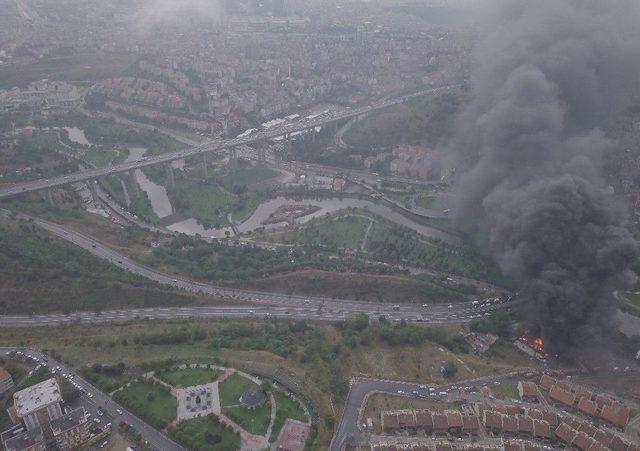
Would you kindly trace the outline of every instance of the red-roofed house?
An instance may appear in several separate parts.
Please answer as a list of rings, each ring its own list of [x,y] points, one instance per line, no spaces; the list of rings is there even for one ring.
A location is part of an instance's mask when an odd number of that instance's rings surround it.
[[[518,381],[518,392],[521,400],[528,402],[539,402],[538,395],[538,389],[536,384],[532,382],[528,381]]]
[[[555,432],[556,437],[561,441],[568,445],[572,444],[574,439],[578,433],[577,431],[567,424],[568,423],[562,422],[558,427]]]
[[[448,410],[444,412],[446,416],[449,429],[450,432],[454,433],[458,433],[458,434],[462,432],[463,424],[462,414],[458,411]]]
[[[608,431],[599,428],[593,436],[593,438],[606,447],[609,448],[613,439],[614,435]]]
[[[502,415],[498,412],[492,411],[484,411],[483,420],[485,427],[489,431],[498,433],[502,431]]]
[[[609,448],[613,451],[627,451],[629,447],[628,443],[620,437],[616,435],[612,439],[610,443]]]
[[[590,400],[593,398],[593,392],[592,392],[586,388],[578,385],[578,386],[573,387],[575,388],[575,392],[578,397],[584,397]]]
[[[518,430],[520,434],[528,436],[533,436],[534,429],[533,420],[532,418],[522,415],[518,415]]]
[[[503,433],[514,436],[518,434],[518,420],[516,416],[504,415],[502,418],[503,425],[502,426]]]
[[[533,423],[534,429],[533,436],[538,439],[542,439],[547,440],[552,437],[550,425],[546,421],[540,420],[535,420]]]
[[[463,415],[463,432],[468,434],[475,435],[479,434],[480,426],[480,422],[478,417],[473,415]]]
[[[615,402],[614,401],[613,399],[606,395],[601,394],[597,394],[595,400],[599,407],[601,407],[605,405],[611,405]]]
[[[547,374],[543,374],[541,377],[540,381],[540,385],[546,389],[549,390],[554,386],[556,385],[557,381],[556,379],[552,377]]]
[[[390,431],[394,430],[399,429],[399,424],[398,417],[396,412],[381,412],[381,423],[383,431]]]
[[[576,396],[572,393],[563,389],[557,385],[553,386],[549,392],[549,396],[551,400],[568,408],[573,408],[576,400]]]
[[[596,441],[583,432],[578,432],[574,439],[572,443],[575,447],[582,451],[586,451],[590,449]]]
[[[438,413],[434,413],[432,417],[433,417],[433,429],[436,434],[444,434],[448,431],[449,427],[446,415]]]
[[[433,430],[433,420],[431,411],[427,410],[419,410],[415,412],[416,420],[416,427],[424,429],[428,431]]]
[[[603,406],[601,411],[600,416],[606,422],[618,428],[623,429],[625,428],[629,421],[630,413],[630,409],[622,403],[616,403],[612,405],[607,405]]]
[[[410,429],[415,427],[415,419],[413,411],[397,411],[398,418],[399,428],[404,429]]]
[[[596,403],[585,397],[581,397],[578,403],[578,410],[582,413],[590,417],[594,417],[597,415],[598,407]]]

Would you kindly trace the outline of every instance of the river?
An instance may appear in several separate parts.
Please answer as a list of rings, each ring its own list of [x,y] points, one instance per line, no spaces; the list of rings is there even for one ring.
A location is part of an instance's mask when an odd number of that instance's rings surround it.
[[[88,146],[91,145],[90,141],[86,137],[84,130],[77,127],[63,127],[63,129],[67,131],[69,140],[75,143]]]
[[[154,212],[159,218],[163,218],[173,214],[173,209],[170,200],[164,187],[152,181],[146,176],[142,170],[136,168],[135,177],[140,188],[147,194]],[[129,147],[129,155],[126,160],[126,162],[134,161],[140,158],[146,153],[147,149],[140,147]]]
[[[356,208],[365,209],[397,224],[405,226],[424,236],[441,239],[447,241],[452,241],[451,236],[445,232],[417,223],[388,207],[366,200],[347,198],[300,199],[293,199],[280,196],[260,204],[249,218],[237,226],[239,233],[247,233],[261,227],[270,230],[285,226],[285,222],[275,224],[263,225],[264,221],[279,208],[286,205],[313,205],[321,208],[317,212],[297,219],[296,224],[302,224],[330,213],[349,208]],[[172,205],[165,188],[149,179],[141,170],[135,170],[136,180],[141,189],[147,194],[154,212],[159,218],[164,218],[174,213]],[[198,234],[204,237],[221,238],[233,233],[231,226],[219,229],[208,229],[204,227],[193,217],[167,226],[169,230],[190,235]],[[82,129],[75,127],[63,127],[68,132],[70,141],[84,145],[91,145]],[[141,147],[131,147],[126,161],[130,162],[143,157],[148,149]],[[172,163],[175,168],[184,168],[184,160]]]
[[[451,236],[444,232],[415,222],[386,206],[366,200],[347,198],[310,199],[294,199],[280,196],[259,205],[251,216],[245,221],[237,226],[239,233],[247,233],[263,226],[266,230],[274,229],[285,226],[286,222],[266,225],[262,223],[280,207],[287,205],[313,205],[321,208],[317,212],[297,219],[296,224],[302,224],[330,213],[349,208],[356,208],[365,209],[397,224],[405,226],[424,236],[441,239],[447,241],[451,241]],[[227,231],[231,232],[230,227],[219,229],[206,229],[193,218],[188,219],[168,226],[169,230],[190,235],[198,234],[204,237],[220,238],[225,237]]]

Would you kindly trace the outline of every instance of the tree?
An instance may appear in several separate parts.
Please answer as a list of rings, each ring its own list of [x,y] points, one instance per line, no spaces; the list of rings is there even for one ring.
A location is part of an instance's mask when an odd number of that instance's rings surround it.
[[[454,362],[450,362],[452,361],[447,361],[441,368],[441,372],[445,377],[450,378],[454,377],[456,374],[458,369]]]

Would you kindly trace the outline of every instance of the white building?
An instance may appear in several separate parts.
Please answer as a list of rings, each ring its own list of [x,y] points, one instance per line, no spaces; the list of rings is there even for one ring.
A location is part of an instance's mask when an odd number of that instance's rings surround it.
[[[63,414],[61,406],[62,399],[60,388],[55,378],[52,378],[17,392],[13,394],[15,412],[16,416],[23,421],[27,429],[30,430],[42,427],[45,432],[50,429],[48,426],[51,420],[61,417]]]

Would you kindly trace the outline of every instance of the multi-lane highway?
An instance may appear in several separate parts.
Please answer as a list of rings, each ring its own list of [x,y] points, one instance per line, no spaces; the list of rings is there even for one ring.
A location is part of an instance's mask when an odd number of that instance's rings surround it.
[[[0,324],[7,326],[28,326],[61,324],[75,321],[98,322],[135,319],[139,317],[162,319],[181,317],[217,318],[222,317],[269,317],[302,318],[332,320],[341,319],[357,313],[364,313],[374,317],[384,315],[390,319],[433,323],[464,322],[489,314],[496,309],[507,307],[511,304],[495,301],[459,302],[448,304],[403,304],[397,305],[318,297],[293,296],[284,294],[228,288],[190,280],[182,277],[161,272],[143,265],[112,249],[93,238],[65,226],[24,214],[18,214],[17,218],[29,221],[55,235],[83,248],[96,256],[130,272],[162,284],[188,291],[226,300],[236,305],[232,307],[184,307],[118,310],[99,313],[91,312],[61,315],[0,316]]]
[[[314,129],[322,126],[405,102],[412,98],[449,90],[449,86],[420,91],[393,99],[385,100],[366,106],[358,108],[348,108],[338,111],[329,111],[312,118],[305,118],[293,123],[288,123],[252,133],[244,134],[236,138],[225,140],[209,140],[188,149],[109,166],[50,178],[15,184],[0,188],[0,199],[16,196],[21,194],[94,179],[104,176],[133,170],[204,154],[224,151],[239,146],[290,135],[295,133]]]
[[[146,423],[117,403],[108,395],[98,389],[86,380],[82,376],[76,369],[36,350],[24,348],[2,347],[0,351],[4,357],[5,353],[16,352],[21,352],[30,359],[44,365],[55,373],[63,374],[78,385],[84,402],[95,405],[113,419],[114,426],[121,422],[126,423],[139,432],[143,439],[147,441],[151,449],[160,451],[184,451],[185,448],[176,443],[164,434]]]

